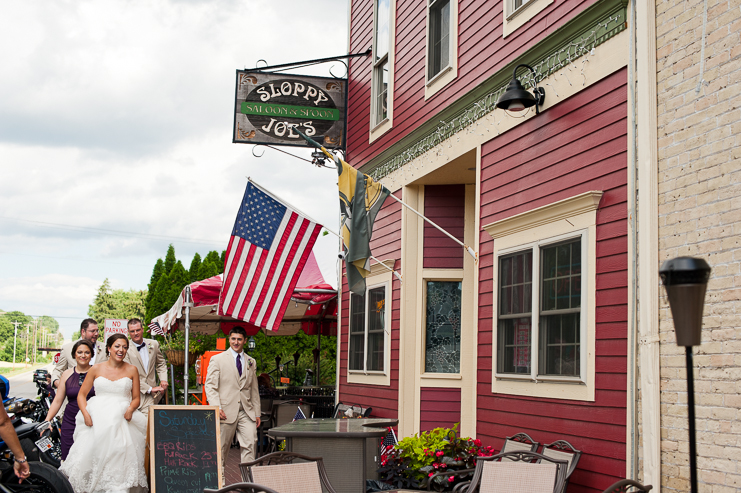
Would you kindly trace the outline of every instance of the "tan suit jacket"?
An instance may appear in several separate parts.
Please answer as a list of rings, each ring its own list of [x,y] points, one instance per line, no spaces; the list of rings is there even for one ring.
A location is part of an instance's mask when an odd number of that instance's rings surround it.
[[[244,352],[246,363],[240,378],[237,370],[234,358],[231,351],[228,349],[222,353],[211,358],[208,368],[206,379],[204,385],[207,398],[210,405],[219,406],[227,416],[224,422],[230,424],[235,422],[238,416],[240,404],[247,415],[254,421],[260,416],[261,412],[259,392],[257,380],[255,360]]]
[[[168,382],[167,365],[164,357],[160,349],[159,342],[153,339],[144,338],[143,342],[147,344],[147,348],[149,357],[147,368],[144,368],[143,360],[133,341],[129,341],[130,345],[124,360],[136,367],[140,377],[140,388],[141,398],[138,410],[147,409],[150,405],[158,403],[162,396],[162,394],[156,397],[149,392],[153,387],[157,386],[157,377],[162,382]]]
[[[60,352],[60,356],[51,376],[52,383],[60,378],[61,374],[67,369],[75,366],[76,362],[71,353],[74,344],[79,341],[79,339],[64,345],[63,346]],[[101,363],[107,361],[108,357],[106,353],[106,348],[104,344],[99,341],[95,343],[96,349],[95,353],[96,355],[95,364]]]

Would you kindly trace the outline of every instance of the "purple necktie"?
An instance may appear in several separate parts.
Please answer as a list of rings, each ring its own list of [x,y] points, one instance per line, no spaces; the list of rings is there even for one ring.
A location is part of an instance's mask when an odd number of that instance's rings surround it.
[[[238,355],[236,359],[236,364],[238,372],[240,377],[242,376],[242,368],[241,355]]]

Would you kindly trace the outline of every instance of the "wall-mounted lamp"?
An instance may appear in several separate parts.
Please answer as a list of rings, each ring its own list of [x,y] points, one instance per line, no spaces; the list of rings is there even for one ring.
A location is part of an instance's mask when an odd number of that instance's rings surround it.
[[[538,107],[544,104],[545,94],[545,90],[541,87],[537,87],[538,81],[535,70],[527,64],[520,64],[515,67],[512,80],[505,91],[496,103],[496,107],[502,109],[516,112],[521,111],[532,106],[536,107],[536,114],[539,114]],[[525,89],[517,78],[516,73],[520,67],[524,67],[528,69],[532,72],[535,82],[534,95]]]
[[[696,493],[698,490],[697,481],[695,413],[693,366],[693,345],[701,345],[702,316],[707,284],[710,275],[711,269],[705,260],[691,257],[679,257],[665,261],[660,270],[660,276],[665,287],[674,322],[677,345],[685,347],[688,397],[689,448],[691,492]]]

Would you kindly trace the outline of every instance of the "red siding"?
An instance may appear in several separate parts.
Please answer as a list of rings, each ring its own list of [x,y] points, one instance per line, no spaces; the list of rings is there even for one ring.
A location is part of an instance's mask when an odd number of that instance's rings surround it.
[[[500,444],[506,436],[523,430],[542,443],[564,438],[584,453],[577,470],[570,479],[569,492],[600,491],[625,475],[626,432],[627,306],[627,107],[626,70],[622,69],[560,104],[490,141],[482,147],[482,172],[481,221],[482,225],[591,190],[600,190],[604,192],[597,214],[596,335],[596,402],[582,402],[491,394],[492,362],[493,270],[492,239],[481,231],[480,258],[478,361],[478,438],[491,445]]]
[[[465,185],[427,185],[424,189],[424,215],[461,241],[463,242],[465,214]],[[425,222],[424,227],[424,239],[423,268],[444,268],[459,269],[463,268],[463,251],[462,247],[436,228]]]
[[[399,346],[399,332],[400,294],[401,286],[397,278],[393,276],[391,301],[392,305],[391,330],[391,386],[364,385],[348,383],[347,378],[349,327],[349,293],[344,275],[343,275],[341,323],[342,332],[339,359],[340,375],[338,388],[339,400],[348,404],[356,404],[366,407],[372,407],[372,417],[398,419]],[[394,269],[401,271],[401,245],[400,236],[401,216],[401,206],[397,201],[388,198],[377,216],[374,226],[372,239],[370,244],[373,256],[380,260],[396,259]],[[401,190],[393,194],[401,199]]]
[[[457,423],[460,423],[461,411],[461,390],[452,388],[426,388],[422,387],[420,390],[420,431],[428,431],[438,427],[451,428]]]
[[[458,78],[428,100],[424,101],[425,73],[425,60],[426,2],[407,0],[397,0],[396,5],[393,117],[394,128],[372,144],[368,143],[370,117],[371,57],[351,58],[348,89],[348,161],[357,167],[362,166],[377,153],[398,141],[411,131],[513,61],[524,52],[554,32],[597,0],[565,0],[554,2],[539,13],[522,28],[506,38],[502,37],[502,2],[492,2],[488,0],[459,0]],[[353,0],[351,6],[350,37],[350,49],[352,53],[363,52],[372,46],[373,26],[373,0]]]

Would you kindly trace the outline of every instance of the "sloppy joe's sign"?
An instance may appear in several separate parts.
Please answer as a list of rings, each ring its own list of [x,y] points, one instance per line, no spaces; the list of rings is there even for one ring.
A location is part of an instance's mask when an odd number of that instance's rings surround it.
[[[237,78],[233,143],[245,143],[300,146],[306,147],[306,141],[293,129],[298,129],[303,133],[318,141],[328,148],[344,148],[346,129],[346,90],[347,84],[345,79],[325,78],[237,70]]]

